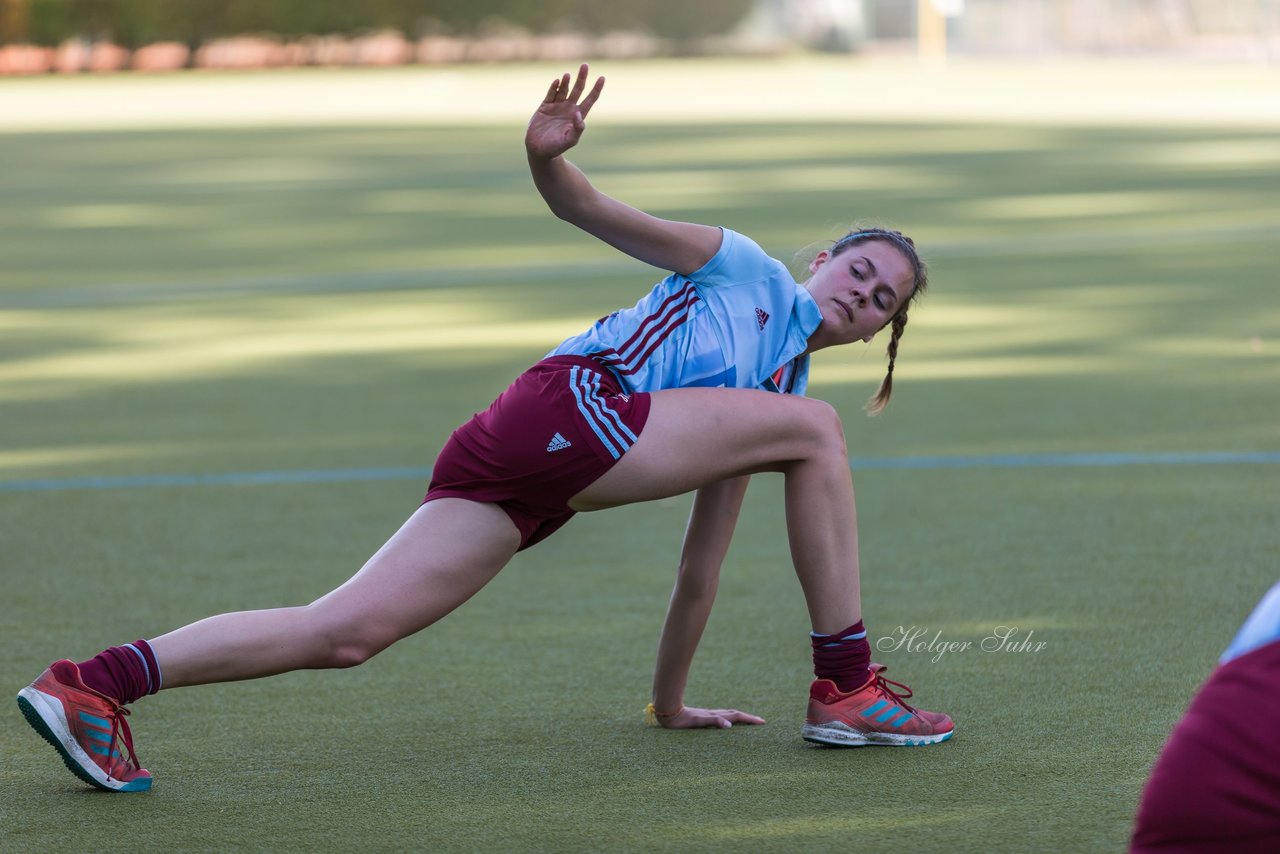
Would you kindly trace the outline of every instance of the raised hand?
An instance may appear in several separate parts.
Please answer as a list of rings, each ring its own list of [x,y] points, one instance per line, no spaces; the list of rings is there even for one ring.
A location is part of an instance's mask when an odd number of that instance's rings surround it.
[[[578,143],[585,127],[585,118],[601,93],[605,80],[600,76],[584,99],[583,95],[588,77],[588,65],[584,63],[580,66],[576,80],[570,86],[570,74],[566,73],[552,83],[543,101],[531,118],[527,129],[525,142],[529,156],[548,159],[559,156]]]
[[[671,729],[700,728],[710,727],[728,728],[736,723],[756,725],[765,723],[765,719],[734,709],[705,709],[685,706],[675,715],[657,714],[656,719],[661,727]]]

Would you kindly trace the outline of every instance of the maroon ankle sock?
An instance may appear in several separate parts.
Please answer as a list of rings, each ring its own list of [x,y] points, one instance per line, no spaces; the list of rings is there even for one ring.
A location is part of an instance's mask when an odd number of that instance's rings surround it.
[[[831,635],[824,635],[811,632],[815,677],[833,681],[839,690],[846,693],[857,689],[866,683],[870,675],[869,667],[871,658],[871,652],[862,620],[841,631]]]
[[[151,647],[145,640],[138,640],[131,644],[109,648],[93,658],[77,664],[81,678],[86,686],[115,700],[121,705],[127,705],[146,695],[156,693],[161,688],[160,671]]]

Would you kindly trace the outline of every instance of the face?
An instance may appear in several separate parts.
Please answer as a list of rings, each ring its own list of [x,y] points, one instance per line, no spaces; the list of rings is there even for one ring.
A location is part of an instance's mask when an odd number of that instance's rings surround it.
[[[809,351],[860,340],[869,342],[910,299],[914,277],[912,264],[897,247],[887,241],[871,239],[851,246],[834,257],[825,249],[809,265],[813,275],[805,285],[821,310],[822,323],[810,340]]]

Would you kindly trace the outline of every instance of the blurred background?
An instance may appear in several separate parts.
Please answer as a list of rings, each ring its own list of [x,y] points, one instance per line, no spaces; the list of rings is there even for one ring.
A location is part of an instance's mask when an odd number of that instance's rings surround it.
[[[381,0],[360,3],[315,0],[0,0],[0,73],[21,74],[132,69],[237,68],[308,65],[384,65],[644,57],[701,54],[773,55],[798,50],[844,53],[919,53],[925,57],[1035,55],[1157,55],[1268,63],[1280,59],[1280,0],[700,0],[632,0],[626,3],[573,0]]]

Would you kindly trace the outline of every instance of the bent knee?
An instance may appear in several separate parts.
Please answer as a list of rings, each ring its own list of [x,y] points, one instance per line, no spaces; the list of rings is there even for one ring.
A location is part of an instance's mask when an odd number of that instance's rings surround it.
[[[804,422],[806,437],[812,445],[813,455],[833,454],[847,457],[847,447],[842,422],[836,409],[826,401],[807,399],[808,403],[805,411]]]
[[[342,669],[354,667],[364,663],[390,645],[395,639],[389,639],[365,626],[341,621],[332,623],[323,620],[315,627],[314,644],[316,661],[314,667],[321,669]]]
[[[344,669],[357,666],[367,661],[379,652],[383,647],[365,643],[349,641],[331,644],[328,648],[324,666],[333,669]]]

